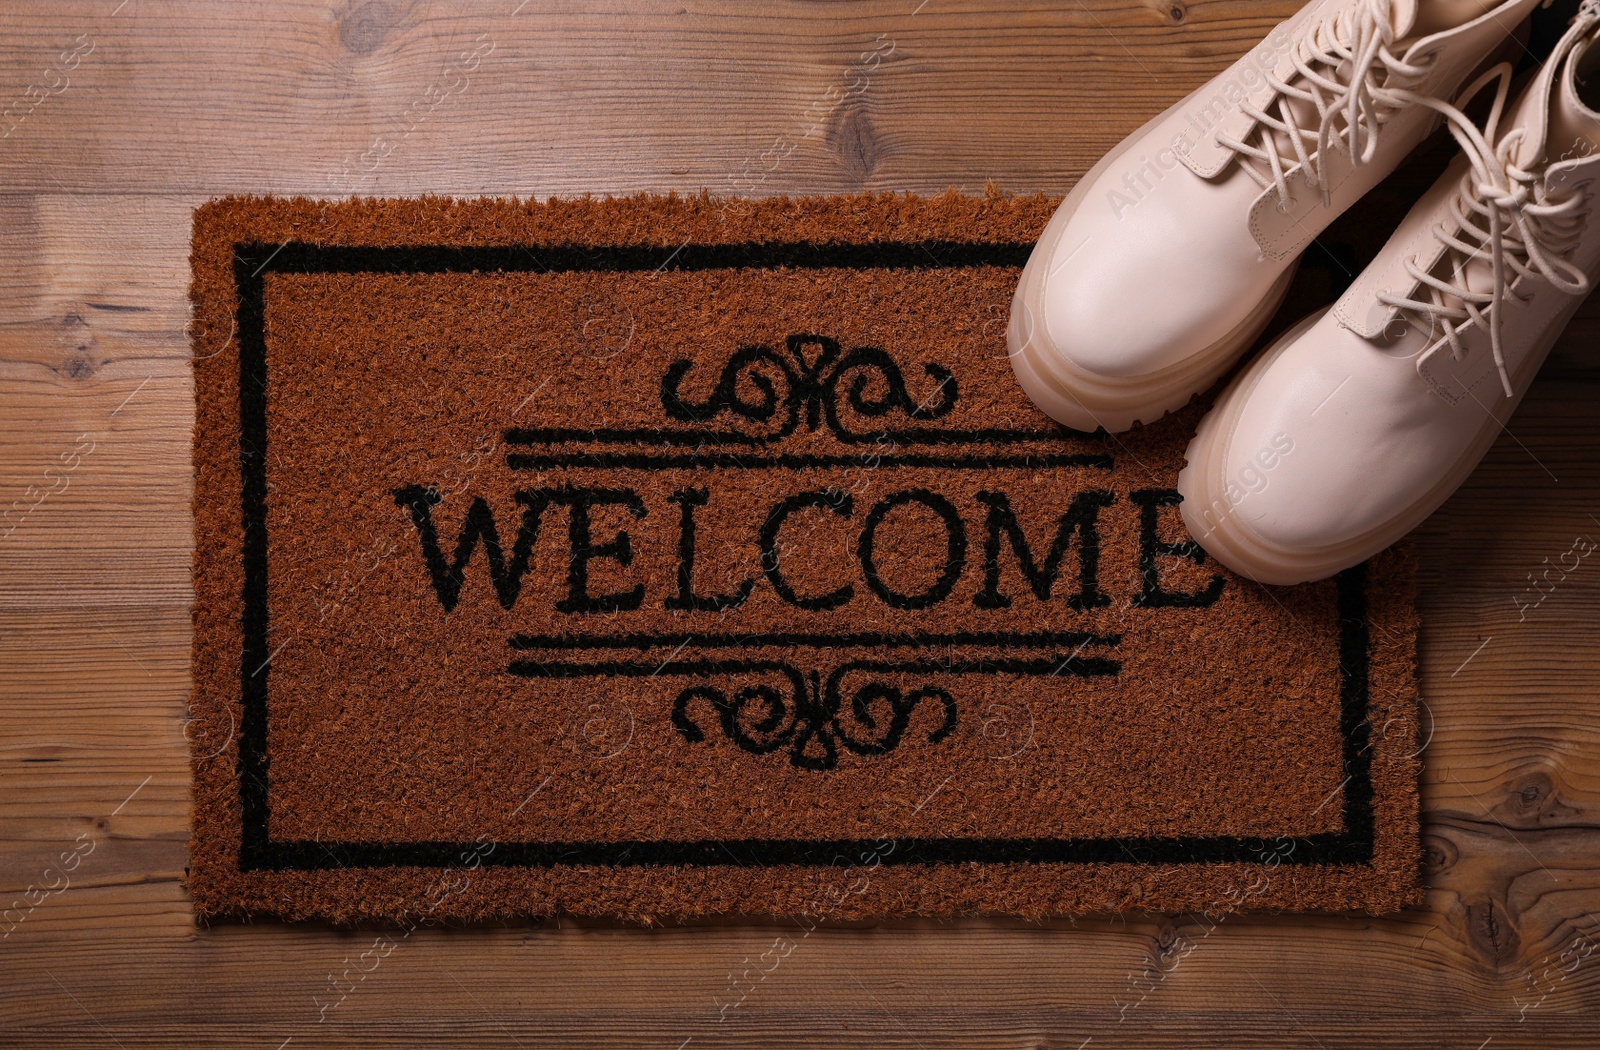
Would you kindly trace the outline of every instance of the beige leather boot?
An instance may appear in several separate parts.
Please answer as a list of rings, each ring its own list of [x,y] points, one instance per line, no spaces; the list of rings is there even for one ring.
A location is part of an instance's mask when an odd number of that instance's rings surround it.
[[[1073,428],[1119,431],[1181,406],[1216,380],[1252,342],[1270,318],[1287,288],[1295,262],[1318,232],[1380,180],[1437,125],[1438,113],[1413,101],[1417,95],[1449,98],[1506,40],[1538,0],[1419,0],[1381,0],[1313,0],[1234,65],[1126,139],[1081,179],[1054,215],[1031,256],[1014,298],[1007,340],[1014,369],[1026,392],[1048,415]]]
[[[1283,336],[1235,381],[1201,423],[1179,483],[1186,526],[1206,550],[1232,569],[1262,582],[1284,584],[1325,577],[1378,553],[1420,523],[1462,483],[1492,444],[1600,270],[1600,224],[1591,220],[1600,155],[1600,4],[1589,0],[1568,32],[1507,113],[1508,66],[1492,72],[1494,106],[1482,132],[1450,105],[1427,102],[1446,116],[1463,152],[1336,305]]]

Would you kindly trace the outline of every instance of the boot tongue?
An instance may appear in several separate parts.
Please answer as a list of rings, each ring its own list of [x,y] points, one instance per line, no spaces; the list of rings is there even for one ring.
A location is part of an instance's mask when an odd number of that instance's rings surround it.
[[[1408,39],[1417,23],[1418,11],[1418,0],[1391,0],[1390,9],[1390,20],[1394,30],[1396,46],[1392,49],[1401,54],[1403,49],[1398,46],[1399,42]]]
[[[1549,108],[1548,125],[1546,131],[1546,160],[1550,163],[1592,156],[1600,152],[1600,116],[1591,105],[1586,105],[1582,95],[1586,94],[1592,103],[1600,94],[1600,82],[1592,89],[1580,87],[1590,80],[1600,81],[1600,51],[1589,54],[1596,37],[1591,35],[1580,41],[1567,57]]]
[[[1482,18],[1501,5],[1502,0],[1393,0],[1393,18],[1398,39],[1413,35],[1419,40],[1445,35]],[[1502,30],[1509,34],[1510,28],[1502,25]]]
[[[1539,164],[1553,164],[1565,159],[1590,155],[1600,143],[1600,127],[1596,123],[1596,115],[1579,98],[1580,67],[1586,67],[1590,75],[1595,72],[1596,60],[1585,57],[1595,39],[1598,19],[1580,15],[1502,122],[1501,136],[1513,129],[1523,129],[1524,135],[1514,152],[1514,162],[1525,171]]]

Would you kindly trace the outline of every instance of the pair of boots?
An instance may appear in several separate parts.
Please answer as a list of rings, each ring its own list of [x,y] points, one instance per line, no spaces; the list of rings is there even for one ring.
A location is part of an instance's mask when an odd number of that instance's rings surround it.
[[[1600,223],[1590,223],[1600,151],[1600,2],[1585,0],[1571,27],[1512,102],[1510,65],[1485,66],[1506,46],[1537,0],[1314,0],[1236,64],[1130,136],[1081,179],[1047,226],[1021,277],[1007,334],[1011,360],[1022,386],[1043,411],[1069,427],[1117,432],[1181,406],[1228,370],[1266,325],[1284,295],[1298,258],[1332,220],[1390,172],[1442,121],[1460,145],[1460,155],[1338,301],[1285,333],[1233,381],[1198,427],[1179,480],[1185,523],[1207,552],[1240,574],[1273,585],[1323,578],[1369,558],[1418,525],[1461,484],[1488,450],[1600,269]],[[1490,103],[1481,127],[1461,111],[1476,99]]]

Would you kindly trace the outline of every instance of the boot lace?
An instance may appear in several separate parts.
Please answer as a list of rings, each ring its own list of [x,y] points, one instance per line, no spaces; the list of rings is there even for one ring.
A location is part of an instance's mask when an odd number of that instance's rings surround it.
[[[1499,136],[1498,127],[1510,86],[1511,67],[1503,64],[1492,69],[1458,96],[1458,101],[1469,100],[1491,81],[1497,81],[1494,102],[1482,132],[1454,105],[1416,94],[1410,100],[1440,111],[1469,162],[1449,203],[1449,220],[1435,224],[1432,233],[1445,250],[1439,261],[1425,271],[1414,258],[1405,260],[1405,269],[1427,299],[1383,293],[1378,300],[1426,323],[1430,332],[1441,329],[1456,361],[1467,352],[1458,330],[1469,323],[1488,330],[1494,362],[1506,397],[1514,394],[1502,347],[1503,303],[1512,298],[1527,302],[1515,289],[1521,279],[1535,274],[1569,295],[1584,295],[1591,284],[1586,274],[1568,258],[1583,232],[1589,197],[1581,192],[1550,193],[1543,177],[1546,164],[1535,164],[1527,171],[1514,162],[1527,130],[1518,127]],[[1489,261],[1488,290],[1475,290],[1467,267],[1478,262],[1478,285],[1482,286],[1482,261]]]
[[[1291,199],[1287,178],[1296,163],[1309,186],[1319,190],[1326,205],[1331,190],[1323,177],[1322,164],[1331,145],[1339,141],[1357,166],[1369,160],[1375,151],[1381,127],[1405,101],[1401,92],[1421,79],[1433,65],[1433,56],[1409,64],[1390,50],[1396,36],[1388,0],[1363,0],[1308,28],[1292,54],[1295,71],[1284,81],[1267,72],[1266,79],[1275,94],[1262,109],[1245,102],[1239,107],[1255,121],[1247,142],[1220,133],[1215,141],[1244,158],[1241,166],[1260,187],[1273,189],[1279,208],[1288,208]],[[1296,111],[1294,101],[1309,104],[1315,111],[1315,128]],[[1286,141],[1291,155],[1283,155]]]

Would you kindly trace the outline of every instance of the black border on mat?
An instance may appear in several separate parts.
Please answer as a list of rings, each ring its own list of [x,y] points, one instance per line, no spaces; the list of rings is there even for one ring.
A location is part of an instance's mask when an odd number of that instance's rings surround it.
[[[482,856],[483,843],[429,841],[401,843],[272,840],[267,780],[268,646],[266,496],[266,361],[263,273],[427,273],[692,270],[722,268],[933,268],[995,266],[1021,269],[1033,245],[1023,243],[923,241],[867,244],[769,243],[682,246],[673,252],[647,245],[542,247],[490,246],[353,247],[306,244],[235,244],[233,260],[237,299],[241,489],[243,532],[243,599],[238,772],[242,823],[239,862],[242,870],[297,871],[391,866],[452,867],[476,856],[476,863],[501,866],[825,866],[870,852],[885,864],[1032,863],[1261,863],[1270,851],[1281,864],[1350,866],[1371,863],[1374,846],[1374,795],[1368,750],[1369,654],[1365,565],[1342,572],[1337,581],[1344,782],[1344,832],[1272,840],[1232,837],[1062,839],[916,838],[844,840],[763,839],[608,842],[497,842]]]

